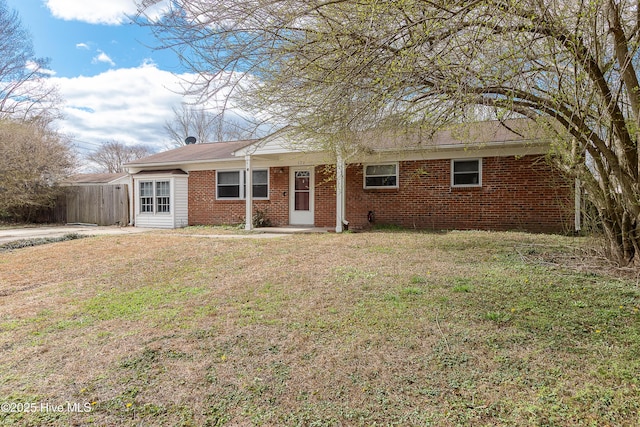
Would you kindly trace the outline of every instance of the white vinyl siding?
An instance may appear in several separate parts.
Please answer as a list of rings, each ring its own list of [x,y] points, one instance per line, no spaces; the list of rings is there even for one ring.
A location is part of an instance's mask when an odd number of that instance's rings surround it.
[[[173,182],[174,184],[173,201],[174,199],[173,208],[173,224],[174,228],[180,228],[188,225],[188,179],[185,177],[176,177]]]
[[[135,214],[135,226],[153,228],[175,228],[188,226],[188,180],[187,175],[157,176],[146,176],[142,179],[136,179],[136,187],[139,192],[137,199],[138,203]]]

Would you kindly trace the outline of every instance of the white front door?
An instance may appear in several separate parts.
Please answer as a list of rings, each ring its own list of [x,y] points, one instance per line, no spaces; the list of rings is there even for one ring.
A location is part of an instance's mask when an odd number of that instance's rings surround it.
[[[290,177],[290,200],[289,204],[290,208],[290,216],[289,223],[293,225],[314,225],[314,167],[306,167],[304,168],[291,168]]]

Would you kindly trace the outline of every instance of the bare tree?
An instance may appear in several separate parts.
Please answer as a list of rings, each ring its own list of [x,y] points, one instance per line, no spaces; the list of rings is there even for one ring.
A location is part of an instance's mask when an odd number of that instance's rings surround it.
[[[57,107],[61,101],[56,88],[48,82],[51,72],[47,70],[48,60],[34,57],[31,35],[23,28],[17,12],[8,9],[5,0],[0,0],[0,117],[4,118],[9,117],[24,119],[31,119],[35,117],[45,118],[50,121],[58,117],[59,113]]]
[[[118,173],[123,172],[123,164],[130,162],[149,155],[154,152],[152,148],[143,145],[129,146],[119,142],[113,141],[104,143],[95,153],[87,155],[87,159],[97,164],[100,172],[113,173]]]
[[[32,213],[39,208],[51,206],[60,191],[59,183],[72,172],[75,161],[67,141],[57,133],[50,130],[40,122],[28,122],[5,119],[0,119],[0,217],[16,220],[29,220]]]
[[[225,117],[224,111],[217,114],[208,111],[202,108],[193,107],[182,103],[180,109],[173,107],[174,117],[172,121],[167,121],[164,127],[174,146],[180,146],[185,145],[185,139],[190,136],[195,137],[198,143],[228,141],[246,139],[252,138],[251,132],[241,126],[238,120]]]
[[[498,119],[505,117],[527,117],[555,140],[552,159],[569,175],[580,179],[596,208],[607,238],[610,257],[621,265],[640,264],[640,145],[637,137],[640,127],[640,95],[638,77],[640,62],[640,18],[638,3],[627,0],[526,0],[522,1],[488,0],[365,2],[345,0],[176,0],[163,19],[152,23],[163,46],[176,49],[199,78],[194,83],[205,97],[211,97],[224,86],[241,87],[245,105],[275,120],[317,135],[328,135],[338,151],[344,149],[343,137],[387,123],[425,126],[433,130],[448,123],[472,120],[479,111],[489,111]],[[158,1],[144,0],[145,7]]]

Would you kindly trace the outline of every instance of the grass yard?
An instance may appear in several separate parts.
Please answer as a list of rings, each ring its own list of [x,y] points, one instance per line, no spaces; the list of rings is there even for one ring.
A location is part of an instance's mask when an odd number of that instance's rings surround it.
[[[316,426],[495,426],[607,426],[640,425],[640,288],[637,281],[572,267],[588,242],[576,238],[509,233],[455,232],[443,234],[392,232],[284,236],[276,239],[214,239],[167,232],[138,235],[92,237],[0,253],[0,425],[246,426],[259,425]]]

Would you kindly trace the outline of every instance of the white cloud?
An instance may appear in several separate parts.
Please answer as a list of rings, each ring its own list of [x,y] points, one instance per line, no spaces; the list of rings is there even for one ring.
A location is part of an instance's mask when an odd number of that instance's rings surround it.
[[[77,43],[76,46],[77,49],[90,50],[90,48],[88,44],[86,43]]]
[[[136,0],[46,0],[46,5],[49,9],[54,17],[61,19],[70,21],[75,20],[95,24],[120,25],[129,21],[128,16],[134,16],[137,11]],[[155,16],[161,14],[162,10],[166,9],[165,0],[148,11]]]
[[[92,61],[93,64],[100,63],[98,62],[106,63],[112,66],[112,67],[116,65],[115,63],[107,54],[100,50],[98,50],[98,55],[93,58]]]
[[[185,81],[192,80],[196,77],[192,74],[176,75],[159,69],[150,60],[135,68],[121,69],[113,69],[92,77],[51,78],[52,83],[56,84],[66,103],[63,109],[64,118],[56,123],[59,131],[71,138],[80,155],[85,155],[99,148],[103,142],[115,141],[130,145],[148,145],[159,151],[171,148],[172,144],[164,128],[166,122],[175,118],[172,108],[179,107],[182,102],[194,102],[195,98],[189,98],[182,95]],[[245,116],[228,105],[228,115]],[[212,99],[208,106],[212,107],[217,104]]]
[[[162,150],[170,144],[163,128],[166,121],[173,117],[172,107],[180,104],[184,100],[180,92],[179,78],[152,65],[146,64],[136,68],[111,70],[92,77],[52,78],[66,102],[64,113],[65,118],[57,123],[60,131],[70,136],[73,140],[87,142],[93,147],[107,141],[116,141],[128,144],[146,144]]]
[[[32,61],[27,61],[26,65],[25,63],[25,68],[32,72],[36,71],[41,74],[49,76],[53,76],[57,73],[53,70],[48,69],[44,68],[41,68],[36,62]]]

